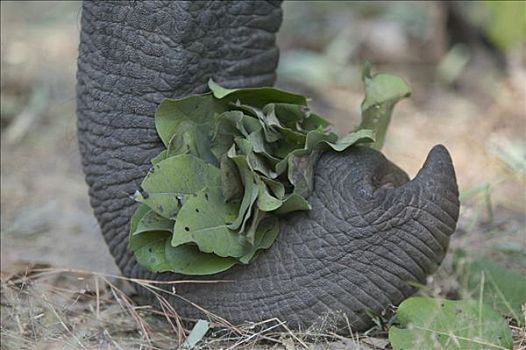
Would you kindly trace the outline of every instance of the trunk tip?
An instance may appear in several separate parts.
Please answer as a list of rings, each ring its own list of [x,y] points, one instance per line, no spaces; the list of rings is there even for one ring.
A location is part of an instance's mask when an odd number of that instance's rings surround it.
[[[429,172],[435,175],[443,175],[456,177],[455,176],[454,168],[450,154],[444,145],[439,144],[434,146],[429,153],[425,162],[422,168],[425,172]]]
[[[423,166],[415,178],[419,182],[425,184],[428,189],[438,186],[439,188],[448,189],[454,192],[458,197],[458,189],[454,167],[450,154],[444,145],[436,145],[431,149]]]

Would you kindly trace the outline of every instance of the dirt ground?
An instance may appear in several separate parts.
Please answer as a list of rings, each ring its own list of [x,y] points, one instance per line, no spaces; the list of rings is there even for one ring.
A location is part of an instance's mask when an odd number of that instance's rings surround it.
[[[121,290],[128,290],[130,283],[114,276],[118,271],[103,241],[89,204],[77,147],[75,113],[75,76],[79,26],[80,2],[1,2],[1,85],[2,89],[1,192],[2,349],[37,348],[48,349],[69,348],[162,348],[174,340],[178,333],[153,311],[134,307]],[[451,249],[461,248],[493,256],[500,262],[526,275],[526,62],[524,45],[507,53],[508,70],[501,70],[486,52],[473,48],[469,62],[452,82],[439,78],[433,57],[417,61],[407,58],[400,48],[375,49],[374,32],[370,30],[371,21],[357,19],[330,40],[322,36],[304,40],[305,32],[314,31],[330,14],[336,23],[345,15],[327,11],[309,26],[294,30],[300,16],[314,16],[294,4],[287,4],[283,28],[279,41],[282,51],[278,85],[311,96],[314,110],[332,121],[341,134],[359,124],[359,104],[363,98],[359,76],[361,54],[372,58],[373,69],[400,74],[413,88],[413,96],[397,105],[383,152],[414,177],[433,144],[444,144],[450,151],[455,165],[462,203],[459,227],[451,242]],[[255,346],[253,340],[261,340],[260,347],[295,349],[307,345],[312,348],[386,348],[387,342],[380,328],[365,336],[343,339],[325,333],[317,345],[311,345],[315,334],[267,333],[245,330],[244,337],[209,339],[209,347]],[[449,256],[431,284],[439,295],[446,295],[453,287],[447,277]],[[430,16],[438,34],[442,29],[439,10],[432,10]],[[367,49],[346,46],[349,42],[369,42]],[[439,37],[434,45],[447,51]],[[397,41],[396,26],[388,32]],[[355,32],[373,33],[356,39]],[[154,341],[148,344],[148,333]],[[341,58],[352,57],[351,63]]]

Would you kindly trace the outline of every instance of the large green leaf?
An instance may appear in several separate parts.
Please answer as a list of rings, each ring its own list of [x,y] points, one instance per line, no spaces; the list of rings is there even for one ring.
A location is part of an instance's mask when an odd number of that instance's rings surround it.
[[[207,186],[221,186],[221,175],[219,169],[191,155],[178,155],[166,159],[155,164],[144,180],[141,185],[145,192],[136,194],[135,199],[147,205],[157,213],[166,218],[171,219],[175,218],[187,195],[195,193]]]
[[[194,196],[189,197],[181,209],[175,224],[175,228],[173,237],[170,244],[175,247],[187,243],[193,242],[198,246],[200,251],[207,253],[213,253],[222,257],[240,257],[246,254],[248,247],[242,242],[241,238],[237,232],[230,230],[225,222],[229,209],[226,205],[222,193],[221,187],[207,187],[200,191]]]
[[[503,318],[492,309],[486,305],[471,301],[457,301],[420,297],[414,297],[406,300],[398,307],[397,316],[401,328],[392,326],[389,330],[389,339],[394,350],[445,349],[512,349],[512,335],[507,323]]]
[[[371,75],[368,64],[364,69],[362,78],[364,83],[365,97],[361,105],[362,115],[362,121],[358,129],[367,129],[374,130],[375,134],[375,142],[369,145],[376,149],[381,149],[383,145],[386,133],[395,104],[402,99],[410,96],[411,92],[410,88],[402,79],[397,76],[383,73]]]
[[[205,124],[199,125],[193,122],[187,121],[183,121],[179,126],[174,133],[171,138],[167,149],[167,153],[166,157],[182,154],[190,154],[207,162],[214,165],[218,165],[218,161],[213,152],[212,151],[212,145],[209,137],[211,125],[209,124]]]
[[[220,100],[225,99],[225,100],[234,102],[238,100],[245,104],[260,108],[269,103],[287,103],[303,105],[307,104],[306,98],[304,96],[298,95],[284,91],[269,87],[237,89],[229,89],[222,87],[210,79],[208,85],[214,96],[216,98]]]
[[[131,236],[129,242],[129,248],[134,254],[137,261],[140,265],[153,272],[158,272],[173,271],[173,268],[166,258],[165,250],[166,248],[166,242],[170,240],[171,234],[170,232],[162,231],[154,231],[152,232],[144,232],[144,233]]]
[[[455,259],[456,272],[459,276],[464,288],[462,288],[463,293],[474,298],[479,298],[485,303],[501,313],[512,317],[520,324],[524,325],[524,317],[522,311],[522,306],[526,304],[526,276],[520,274],[496,263],[487,258],[476,256],[469,256],[462,252],[457,252]]]
[[[130,240],[130,248],[134,253],[136,260],[140,265],[153,272],[173,272],[188,275],[208,275],[218,273],[228,269],[237,263],[237,259],[220,257],[216,255],[203,253],[194,245],[183,245],[176,247],[172,247],[170,243],[171,234],[168,232],[147,232],[133,236],[133,240]]]
[[[174,248],[170,245],[171,233],[167,231],[144,231],[140,234],[132,234],[138,232],[138,228],[140,223],[146,216],[152,212],[148,206],[141,204],[136,210],[130,221],[130,235],[128,247],[134,254],[139,264],[149,270],[155,272],[165,272],[169,271],[189,275],[207,275],[225,271],[238,262],[234,259],[230,258],[222,258],[212,254],[207,254],[200,252],[196,246],[190,245],[185,245]]]
[[[165,255],[170,267],[170,271],[188,275],[208,275],[223,272],[239,262],[236,259],[228,257],[221,257],[214,254],[208,254],[200,251],[197,246],[188,244],[175,247],[171,246],[169,238],[168,240],[167,238],[165,248]]]

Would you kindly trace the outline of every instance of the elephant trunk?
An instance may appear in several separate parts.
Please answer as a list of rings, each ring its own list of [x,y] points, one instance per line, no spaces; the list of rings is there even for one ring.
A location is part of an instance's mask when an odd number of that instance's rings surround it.
[[[343,154],[325,153],[316,166],[314,191],[309,200],[313,207],[311,211],[294,214],[280,221],[280,236],[270,250],[262,252],[255,262],[247,266],[236,266],[225,273],[214,275],[213,279],[229,281],[205,286],[189,283],[176,286],[177,294],[235,323],[246,321],[260,321],[276,317],[288,322],[289,327],[303,328],[324,323],[329,319],[331,327],[346,330],[349,323],[354,330],[364,330],[371,325],[370,312],[378,314],[389,305],[396,305],[415,292],[415,283],[425,283],[426,276],[435,271],[445,255],[450,235],[454,232],[459,209],[458,194],[454,171],[449,154],[443,146],[436,146],[430,153],[422,169],[411,182],[403,171],[378,152],[368,148],[356,147]],[[172,298],[181,315],[195,318],[206,317],[199,310],[178,298]],[[182,277],[169,273],[156,275],[145,272],[131,260],[129,270],[144,278],[176,279]]]

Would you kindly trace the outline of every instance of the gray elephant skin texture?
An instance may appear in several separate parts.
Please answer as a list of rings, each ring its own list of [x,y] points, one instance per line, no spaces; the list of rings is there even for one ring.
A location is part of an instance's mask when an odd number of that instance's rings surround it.
[[[180,316],[191,318],[205,317],[201,311],[181,299],[187,299],[235,324],[277,317],[294,329],[313,326],[329,315],[340,315],[333,318],[336,327],[349,323],[354,330],[363,330],[371,325],[369,312],[379,313],[391,304],[396,305],[416,291],[412,282],[425,283],[426,276],[434,272],[446,253],[450,235],[454,232],[459,212],[458,191],[453,166],[447,150],[442,146],[434,146],[422,168],[413,181],[380,153],[369,148],[357,147],[341,154],[327,153],[322,156],[315,171],[315,190],[309,199],[313,210],[294,214],[280,221],[280,234],[274,246],[259,255],[256,262],[205,278],[229,282],[202,285],[198,283],[177,284],[177,296],[170,299]],[[162,2],[92,1],[83,3],[77,79],[77,105],[79,145],[91,203],[110,251],[123,274],[130,277],[163,280],[189,279],[173,273],[154,274],[141,268],[127,248],[128,222],[137,204],[129,197],[139,186],[150,166],[149,160],[163,148],[155,130],[153,117],[156,107],[163,98],[177,98],[206,91],[209,77],[228,87],[272,86],[279,57],[275,37],[282,20],[281,3],[272,1],[212,2]]]

